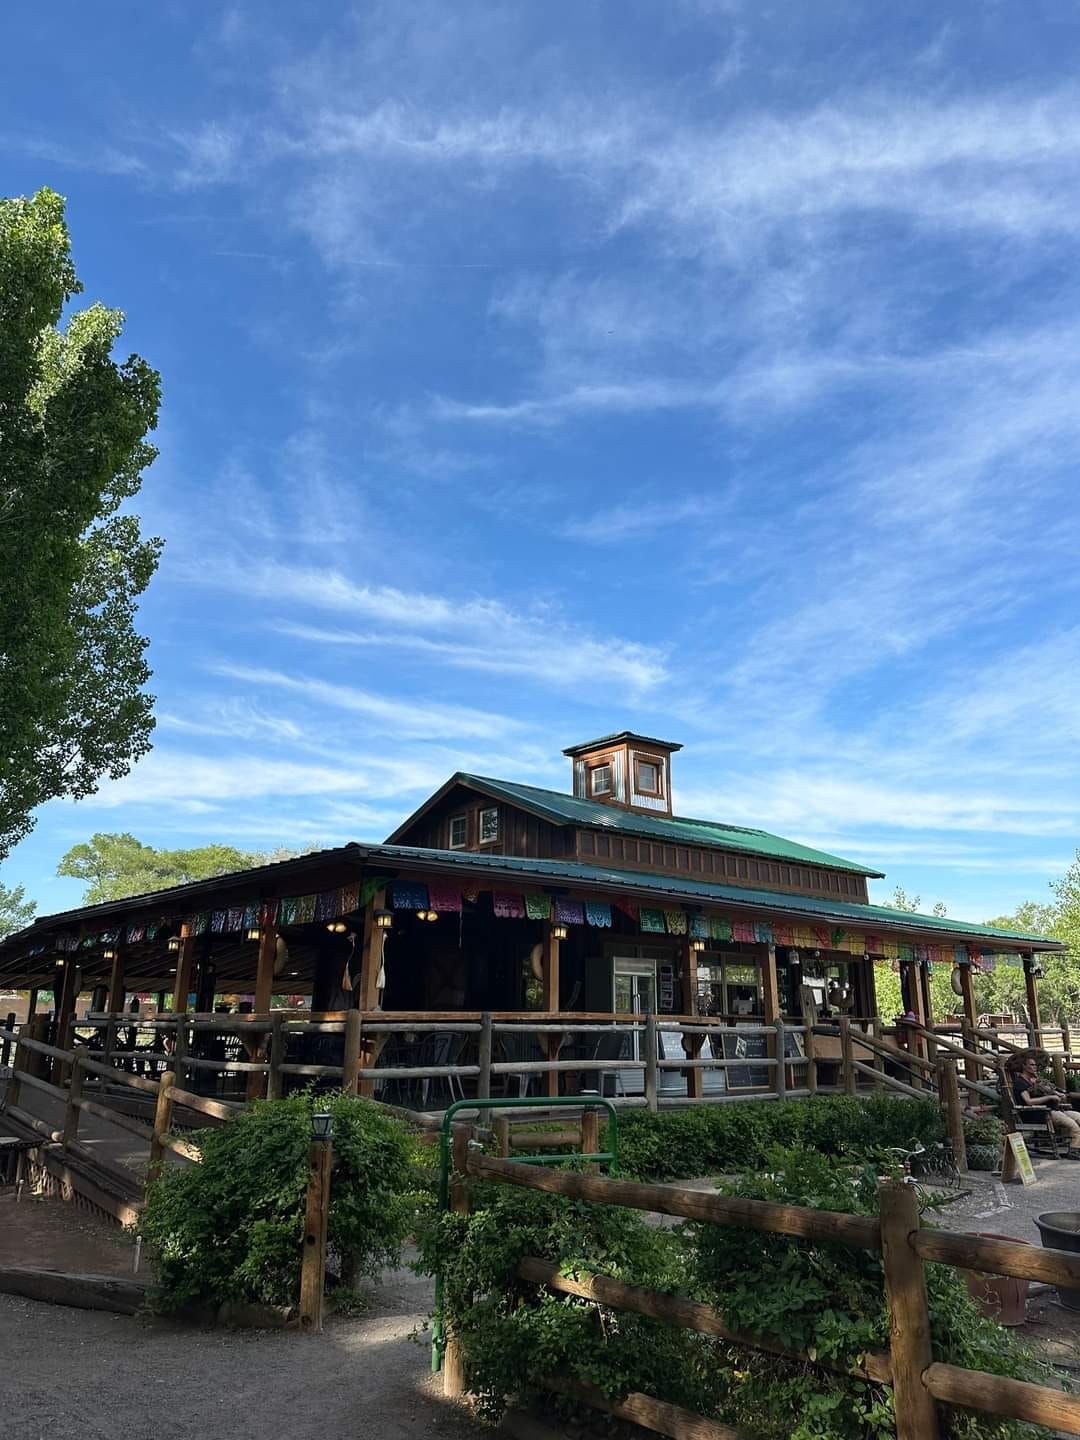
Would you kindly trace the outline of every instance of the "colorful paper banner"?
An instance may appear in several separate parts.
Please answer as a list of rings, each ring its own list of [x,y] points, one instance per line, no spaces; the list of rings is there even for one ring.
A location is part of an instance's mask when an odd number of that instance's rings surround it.
[[[506,919],[520,919],[526,917],[526,908],[523,898],[517,894],[494,892],[493,897],[493,910],[496,917]]]

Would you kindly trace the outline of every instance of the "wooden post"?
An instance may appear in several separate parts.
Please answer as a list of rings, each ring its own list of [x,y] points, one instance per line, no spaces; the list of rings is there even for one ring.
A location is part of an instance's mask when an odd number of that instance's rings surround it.
[[[478,1050],[478,1066],[479,1072],[477,1088],[477,1099],[489,1099],[491,1094],[491,1074],[493,1041],[492,1030],[492,1016],[490,1012],[484,1012],[481,1017],[481,1027]]]
[[[581,1126],[581,1146],[583,1154],[595,1154],[600,1152],[599,1123],[599,1112],[595,1107],[589,1106],[583,1110]],[[599,1173],[599,1164],[591,1164],[586,1166],[586,1173]]]
[[[302,1331],[309,1333],[321,1333],[331,1175],[333,1159],[332,1143],[322,1140],[312,1140],[309,1149],[309,1178],[306,1197],[300,1296],[300,1323]]]
[[[466,1178],[468,1163],[468,1150],[471,1128],[464,1125],[455,1125],[453,1129],[451,1162],[452,1178],[450,1193],[450,1209],[454,1213],[468,1216],[470,1209],[469,1189]],[[443,1375],[444,1395],[450,1398],[458,1398],[465,1393],[464,1369],[461,1354],[451,1329],[447,1335],[443,1361]]]
[[[781,1008],[779,996],[778,976],[776,960],[776,947],[770,944],[762,947],[764,951],[762,969],[763,991],[763,1014],[765,1024],[772,1024],[781,1017]]]
[[[11,1057],[12,1043],[6,1039],[0,1046],[0,1065],[7,1066]],[[4,1024],[6,1029],[10,1031],[14,1029],[16,1022],[16,1016],[15,1012],[9,1012],[5,1018]]]
[[[542,968],[542,1001],[544,1012],[558,1013],[560,994],[560,941],[554,934],[553,922],[547,921],[544,927],[541,962]],[[549,1097],[557,1097],[559,1093],[559,1072],[553,1070],[542,1073],[542,1092]],[[561,1035],[550,1033],[542,1037],[548,1059],[553,1060],[557,1059],[562,1040]]]
[[[919,1229],[918,1199],[914,1187],[900,1182],[883,1182],[879,1189],[880,1222],[884,1268],[884,1281],[889,1314],[897,1440],[940,1440],[936,1403],[923,1383],[923,1374],[932,1361],[930,1326],[923,1261],[914,1250],[909,1237]]]
[[[656,1113],[658,1109],[658,1063],[657,1022],[655,1013],[650,1012],[646,1017],[644,1037],[645,1079],[645,1094],[647,1107],[650,1112]]]
[[[772,1044],[778,1062],[774,1070],[774,1088],[778,1099],[782,1100],[786,1098],[786,1065],[785,1026],[782,1018],[777,1018],[774,1023],[776,1034],[775,1040]]]
[[[808,1018],[805,1026],[804,1041],[804,1052],[806,1059],[806,1088],[810,1095],[817,1094],[818,1080],[814,1030]]]
[[[1062,1055],[1054,1055],[1052,1059],[1055,1087],[1064,1092],[1067,1091],[1067,1082],[1065,1062],[1065,1057]]]
[[[287,1037],[284,1027],[284,1016],[279,1014],[272,1017],[269,1044],[269,1059],[270,1069],[267,1076],[266,1099],[275,1100],[282,1098],[284,1077],[280,1068],[286,1061]]]
[[[875,1073],[874,1089],[879,1092],[883,1089],[884,1063],[884,1057],[879,1053],[874,1051],[872,1062]],[[874,1039],[880,1043],[882,1039],[882,1031],[883,1027],[881,1017],[875,1014],[871,1021],[871,1031]]]
[[[177,957],[176,977],[174,986],[172,1010],[177,1015],[186,1014],[188,1007],[188,998],[190,993],[195,949],[195,936],[186,934],[181,939]]]
[[[277,945],[278,933],[275,925],[263,924],[260,928],[257,962],[253,1000],[254,1013],[259,1016],[267,1015],[271,1008],[273,992],[274,970],[277,957]]]
[[[975,1049],[974,1033],[977,1017],[974,994],[972,968],[969,964],[960,967],[961,988],[963,1012],[962,1031],[964,1049]],[[975,1060],[965,1060],[965,1077],[976,1083],[979,1079],[979,1066]]]
[[[378,979],[382,968],[386,932],[379,928],[375,919],[376,911],[385,908],[385,891],[378,891],[364,909],[358,1005],[360,1012],[371,1012],[379,1007]],[[366,1047],[365,1056],[369,1053],[371,1047]]]
[[[346,1013],[344,1037],[342,1091],[353,1096],[358,1093],[358,1083],[361,1061],[362,1027],[362,1018],[359,1010],[353,1009]]]
[[[509,1118],[503,1114],[494,1118],[493,1127],[498,1155],[503,1158],[509,1157],[510,1151],[510,1125]]]
[[[189,1048],[190,1037],[188,1027],[188,1020],[186,1014],[179,1014],[176,1019],[176,1024],[174,1033],[175,1039],[173,1058],[173,1070],[176,1081],[182,1089],[187,1083],[189,1068],[186,1064]]]
[[[110,1015],[123,1011],[125,999],[125,982],[124,978],[125,956],[123,947],[117,943],[116,951],[111,968],[106,1009]]]
[[[32,987],[28,993],[28,1007],[26,1021],[28,1026],[35,1016],[36,1012],[39,991],[38,987]]]
[[[966,1147],[957,1070],[957,1059],[951,1057],[941,1059],[938,1065],[938,1083],[939,1093],[946,1116],[947,1128],[957,1169],[961,1172],[967,1172]]]
[[[81,967],[69,958],[64,966],[60,996],[54,994],[55,1006],[55,1030],[53,1042],[58,1048],[66,1050],[71,1046],[72,1023],[77,1000],[81,989]],[[68,1066],[66,1062],[54,1061],[53,1070],[53,1082],[62,1086],[68,1082]]]
[[[1025,982],[1030,1028],[1032,1032],[1032,1045],[1038,1048],[1042,1048],[1042,1036],[1037,982],[1034,972],[1034,961],[1025,959],[1024,964]]]
[[[72,1062],[69,1088],[65,1111],[62,1145],[67,1149],[77,1137],[80,1115],[80,1110],[77,1103],[82,1097],[84,1074],[81,1055],[76,1054]]]
[[[161,1137],[167,1135],[171,1125],[173,1102],[172,1091],[176,1083],[176,1074],[170,1071],[164,1073],[160,1079],[156,1103],[147,1179],[148,1184],[157,1178],[160,1173],[164,1158],[165,1148],[161,1142]]]
[[[856,1092],[856,1073],[854,1069],[851,1037],[850,1032],[850,1017],[842,1016],[838,1019],[841,1047],[841,1066],[843,1087],[845,1094],[853,1096]]]

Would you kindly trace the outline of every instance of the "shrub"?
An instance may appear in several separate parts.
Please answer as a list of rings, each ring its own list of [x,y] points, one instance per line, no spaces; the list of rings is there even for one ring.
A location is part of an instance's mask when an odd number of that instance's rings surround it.
[[[889,1343],[881,1256],[874,1252],[698,1223],[667,1230],[651,1227],[633,1212],[495,1185],[474,1188],[472,1215],[432,1215],[421,1239],[422,1269],[442,1269],[444,1314],[459,1346],[466,1380],[486,1419],[496,1419],[510,1398],[527,1401],[543,1390],[545,1377],[556,1374],[596,1385],[612,1400],[637,1389],[765,1440],[885,1440],[896,1435],[890,1389],[831,1371]],[[691,1294],[716,1306],[735,1325],[807,1352],[814,1360],[789,1360],[535,1286],[518,1278],[517,1264],[530,1253],[552,1261],[566,1273],[581,1271],[610,1275],[654,1290]],[[1045,1379],[1047,1372],[1012,1335],[979,1315],[957,1271],[929,1265],[927,1279],[935,1359],[1022,1379]],[[731,1183],[729,1192],[757,1198],[876,1216],[878,1165],[860,1166],[804,1148],[774,1149],[764,1157],[770,1173]],[[1045,1431],[952,1408],[941,1412],[944,1440],[1016,1440]]]
[[[202,1162],[185,1168],[169,1166],[151,1187],[141,1222],[142,1232],[157,1250],[155,1301],[161,1309],[174,1310],[189,1303],[216,1306],[231,1300],[289,1305],[298,1301],[313,1096],[303,1094],[250,1107],[222,1128],[201,1132]],[[317,1103],[333,1112],[335,1160],[328,1226],[329,1245],[340,1258],[343,1278],[376,1274],[385,1265],[398,1263],[400,1244],[412,1220],[414,1204],[408,1133],[366,1101],[341,1095],[321,1095]]]
[[[935,1099],[911,1100],[884,1095],[861,1097],[822,1097],[785,1101],[747,1101],[734,1104],[693,1107],[656,1114],[636,1110],[620,1117],[620,1170],[642,1180],[689,1179],[720,1172],[761,1168],[768,1151],[776,1145],[802,1145],[829,1155],[857,1156],[894,1147],[913,1148],[916,1140],[928,1145],[945,1139],[944,1119]]]

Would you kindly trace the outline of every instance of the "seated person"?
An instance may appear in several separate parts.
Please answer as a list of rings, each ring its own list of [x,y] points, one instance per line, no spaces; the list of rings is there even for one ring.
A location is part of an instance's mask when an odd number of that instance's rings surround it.
[[[1067,1104],[1067,1097],[1061,1092],[1042,1084],[1039,1079],[1034,1054],[1029,1053],[1013,1056],[1005,1067],[1011,1085],[1014,1105],[1019,1110],[1037,1111],[1045,1110],[1049,1112],[1051,1122],[1055,1130],[1069,1138],[1069,1158],[1080,1159],[1080,1124],[1074,1114],[1060,1107]]]

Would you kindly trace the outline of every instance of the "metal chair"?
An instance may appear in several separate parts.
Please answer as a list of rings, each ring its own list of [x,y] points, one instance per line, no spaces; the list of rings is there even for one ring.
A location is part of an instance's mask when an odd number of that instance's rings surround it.
[[[593,1059],[600,1061],[615,1061],[627,1058],[630,1038],[629,1032],[612,1031],[601,1034],[598,1039]],[[602,1070],[597,1072],[600,1094],[626,1095],[626,1091],[622,1070],[615,1069],[610,1071]],[[610,1080],[612,1089],[607,1089]]]
[[[501,1053],[501,1060],[506,1063],[529,1063],[545,1059],[536,1035],[523,1033],[499,1034],[496,1042]],[[527,1097],[533,1086],[539,1072],[524,1072],[517,1074],[507,1073],[502,1075],[504,1096],[512,1096],[516,1085],[516,1098]]]

